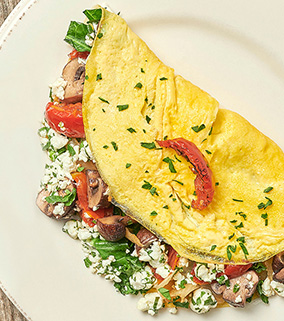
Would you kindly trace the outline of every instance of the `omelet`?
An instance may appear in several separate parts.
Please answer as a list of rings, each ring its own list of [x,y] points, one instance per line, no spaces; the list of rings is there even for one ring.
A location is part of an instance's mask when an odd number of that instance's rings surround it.
[[[98,7],[103,12],[92,50],[86,65],[86,78],[83,97],[83,117],[86,136],[102,178],[108,184],[113,203],[169,244],[182,256],[195,261],[204,262],[234,264],[263,261],[279,252],[284,250],[284,154],[276,144],[260,132],[241,116],[229,110],[219,108],[218,102],[207,93],[179,75],[175,75],[174,70],[162,63],[140,38],[132,31],[121,17],[102,8]],[[196,174],[187,158],[177,153],[175,149],[159,147],[158,142],[181,138],[194,143],[204,158],[213,175],[214,196],[208,205],[201,210],[190,205],[196,198]]]

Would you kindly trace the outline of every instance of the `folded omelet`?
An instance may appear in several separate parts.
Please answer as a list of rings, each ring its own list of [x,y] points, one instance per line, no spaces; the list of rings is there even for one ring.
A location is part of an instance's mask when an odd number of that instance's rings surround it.
[[[174,70],[163,64],[147,46],[128,26],[121,17],[102,8],[102,16],[92,50],[86,65],[86,79],[83,98],[83,114],[86,137],[94,156],[101,176],[108,185],[114,203],[148,229],[174,247],[180,255],[199,262],[230,263],[246,264],[248,262],[264,261],[284,249],[284,154],[276,144],[260,132],[241,116],[227,109],[219,109],[217,101],[205,92],[180,76],[175,75]],[[181,138],[194,143],[205,157],[213,174],[215,182],[213,200],[205,209],[199,210],[191,206],[192,200],[196,199],[195,182],[196,174],[191,170],[192,166],[185,157],[178,155],[174,149],[159,147],[158,140]]]

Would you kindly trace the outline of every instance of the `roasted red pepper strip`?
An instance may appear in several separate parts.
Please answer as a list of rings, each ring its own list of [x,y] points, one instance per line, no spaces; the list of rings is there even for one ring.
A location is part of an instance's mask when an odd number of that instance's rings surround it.
[[[195,181],[194,181],[197,199],[192,201],[192,207],[199,210],[202,210],[208,206],[211,202],[213,198],[214,192],[213,175],[211,170],[208,166],[206,159],[194,143],[182,138],[176,138],[176,139],[161,141],[156,142],[162,147],[172,148],[189,161],[193,165],[192,172],[197,175]]]
[[[178,263],[180,255],[179,257],[178,253],[172,248],[173,247],[169,245],[168,250],[168,263],[173,271],[176,267]]]
[[[50,127],[56,131],[65,135],[68,137],[84,138],[85,136],[83,121],[82,112],[82,103],[71,104],[67,104],[63,103],[56,104],[50,101],[46,106],[45,115],[46,120]],[[61,122],[64,126],[59,126]]]
[[[245,265],[226,265],[225,268],[225,274],[229,279],[234,278],[240,276],[249,270],[252,266],[252,264],[249,264]]]
[[[82,219],[88,224],[89,224],[89,226],[92,220],[104,217],[105,215],[105,211],[108,209],[99,209],[96,211],[91,210],[88,206],[87,189],[87,181],[86,176],[84,172],[74,172],[71,177],[75,180],[76,184],[77,194],[79,207],[82,209],[81,214]],[[88,217],[92,218],[90,221]],[[93,227],[94,225],[95,224],[91,224]]]

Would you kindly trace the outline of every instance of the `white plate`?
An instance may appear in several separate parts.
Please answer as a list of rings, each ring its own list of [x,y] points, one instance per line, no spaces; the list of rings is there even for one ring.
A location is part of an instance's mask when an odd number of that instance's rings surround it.
[[[58,77],[71,49],[63,41],[70,20],[84,20],[81,12],[94,4],[92,0],[46,0],[32,1],[22,0],[18,6],[0,30],[0,89],[1,105],[0,128],[1,146],[0,169],[1,176],[0,195],[1,212],[0,217],[0,279],[5,290],[34,321],[122,320],[126,321],[150,319],[148,315],[136,310],[137,298],[120,296],[111,285],[100,277],[92,275],[84,266],[79,242],[74,241],[61,232],[62,223],[47,218],[35,207],[35,199],[44,166],[44,158],[36,132],[48,98],[48,85]],[[284,84],[283,1],[249,1],[207,0],[153,1],[109,0],[110,7],[121,14],[135,31],[166,64],[174,67],[176,71],[213,95],[224,106],[240,113],[284,148],[283,122],[284,114]],[[245,309],[219,309],[201,317],[189,311],[181,311],[177,317],[166,313],[159,314],[159,320],[216,320],[220,319],[241,320],[266,320],[273,314],[273,320],[282,320],[284,301],[280,298],[272,298],[269,308],[263,304],[251,304]]]

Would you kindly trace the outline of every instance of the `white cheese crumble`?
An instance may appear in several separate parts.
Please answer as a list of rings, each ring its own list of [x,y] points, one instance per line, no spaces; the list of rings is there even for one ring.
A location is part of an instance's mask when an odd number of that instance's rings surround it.
[[[197,263],[196,267],[194,268],[195,276],[199,279],[205,282],[211,282],[216,279],[217,274],[223,272],[224,272],[224,265],[212,264],[205,264]]]
[[[174,314],[178,313],[177,312],[177,308],[175,307],[171,308],[168,309],[169,313]]]
[[[267,277],[264,281],[262,285],[262,290],[264,295],[268,297],[273,296],[275,294],[273,288],[272,288],[270,279]]]
[[[59,77],[54,83],[49,86],[51,88],[52,94],[52,98],[55,99],[56,97],[63,101],[64,98],[64,94],[65,88],[67,84],[67,80],[66,82],[62,77]]]
[[[273,280],[272,282],[271,280],[271,286],[275,292],[277,294],[282,297],[284,297],[284,284]]]
[[[189,273],[188,272],[186,276],[179,272],[178,272],[174,275],[173,280],[175,281],[175,285],[176,290],[179,290],[185,288],[185,285],[188,284],[196,285],[196,284],[193,280],[193,276]]]
[[[129,280],[132,287],[136,290],[147,290],[151,288],[155,279],[152,272],[150,267],[148,266],[146,266],[144,270],[139,272],[135,272],[130,278]]]
[[[152,315],[152,316],[156,314],[157,313],[159,309],[161,309],[163,305],[163,301],[160,295],[156,292],[154,293],[147,293],[144,297],[140,298],[137,304],[137,308],[142,311],[148,311],[148,314]]]
[[[77,239],[78,237],[78,232],[82,225],[80,221],[74,220],[69,220],[64,224],[63,229],[62,227],[63,232],[67,233],[68,235],[74,239]]]
[[[235,300],[235,303],[238,303],[242,302],[242,298],[241,295],[238,295]]]
[[[201,288],[194,291],[193,296],[190,302],[190,308],[195,312],[199,314],[205,313],[209,311],[211,308],[215,308],[217,306],[217,302],[211,291],[208,289],[203,289]]]
[[[157,268],[156,269],[155,273],[159,275],[163,278],[165,279],[171,272],[171,269],[169,265],[167,264],[163,264],[165,265],[160,266]]]
[[[149,263],[152,267],[157,268],[163,266],[166,261],[165,253],[165,246],[160,244],[160,242],[156,241],[146,249],[142,248],[139,252],[139,259],[140,261],[149,262]]]
[[[60,216],[64,215],[65,212],[64,209],[65,204],[63,203],[57,203],[59,204],[55,205],[53,212],[54,215],[60,215]]]
[[[94,33],[89,34],[91,35],[86,35],[85,37],[85,41],[86,45],[90,46],[91,48],[92,46],[94,41],[95,35]]]

